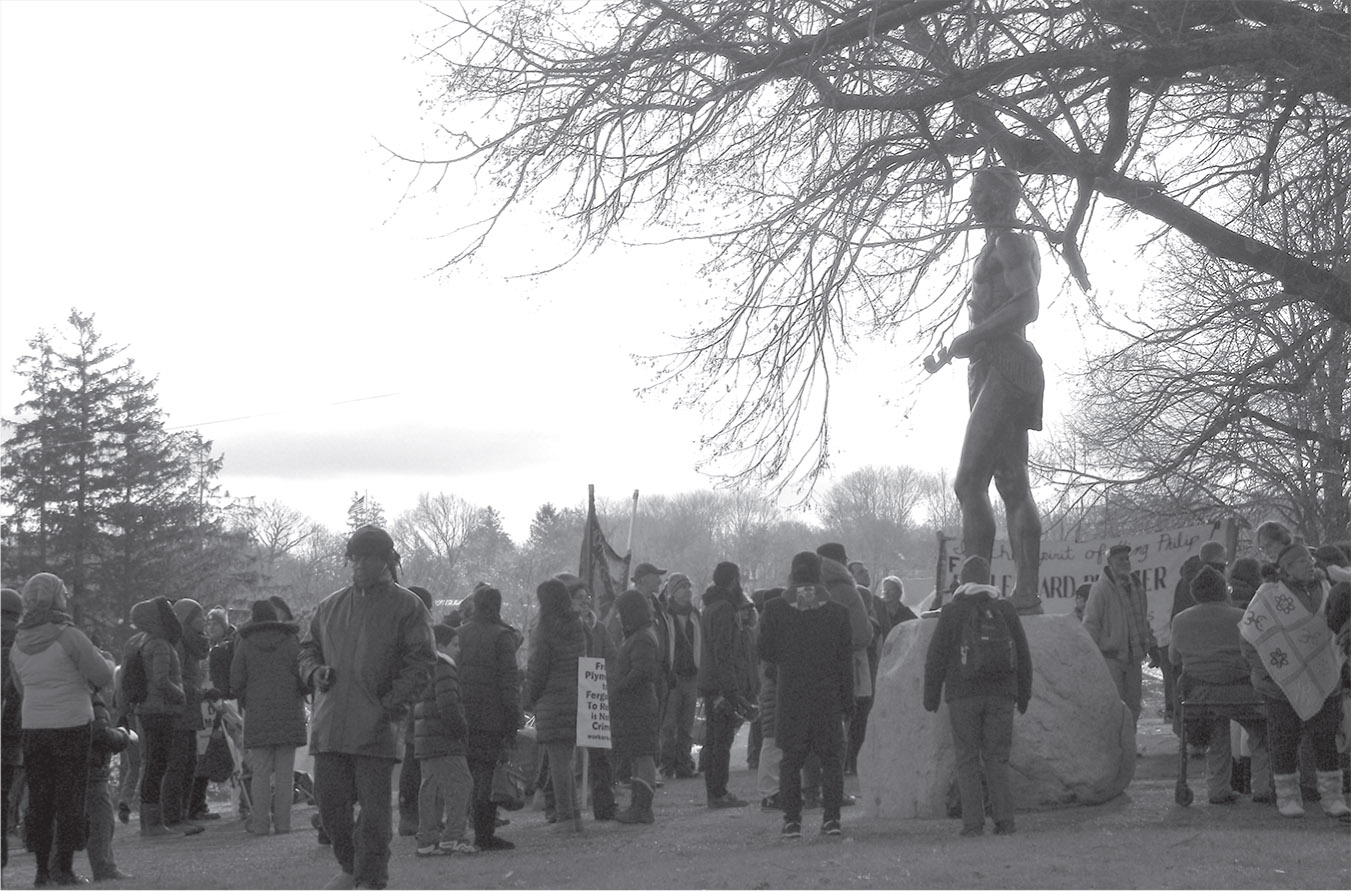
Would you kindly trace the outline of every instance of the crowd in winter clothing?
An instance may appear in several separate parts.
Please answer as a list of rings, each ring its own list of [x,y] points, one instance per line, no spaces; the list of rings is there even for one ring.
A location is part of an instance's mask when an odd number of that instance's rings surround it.
[[[535,789],[545,798],[545,820],[562,832],[581,832],[588,793],[592,819],[638,825],[655,823],[654,803],[665,783],[702,777],[708,808],[746,807],[728,786],[731,748],[742,723],[753,726],[748,754],[762,811],[780,814],[784,840],[801,836],[803,812],[820,807],[822,834],[840,835],[845,775],[855,772],[884,640],[897,625],[915,619],[898,578],[887,576],[873,593],[866,567],[832,542],[794,556],[783,585],[744,592],[739,566],[721,561],[698,599],[687,575],[640,562],[623,592],[593,592],[573,573],[559,573],[536,586],[537,609],[523,632],[503,621],[501,591],[483,582],[455,611],[436,622],[431,591],[398,583],[399,557],[387,532],[364,526],[347,542],[354,583],[323,600],[302,628],[280,597],[256,600],[240,625],[188,598],[153,597],[134,604],[120,666],[70,621],[63,581],[45,572],[4,593],[4,801],[22,769],[28,785],[27,844],[35,852],[38,885],[77,882],[72,855],[85,848],[95,880],[125,878],[112,854],[115,823],[137,812],[142,836],[182,841],[221,817],[207,806],[206,791],[222,751],[249,834],[290,833],[292,803],[302,776],[319,808],[312,825],[342,868],[328,887],[385,887],[394,827],[389,793],[400,762],[398,834],[415,836],[417,856],[469,855],[514,848],[498,832]],[[1140,664],[1147,659],[1169,665],[1168,709],[1215,695],[1262,700],[1262,714],[1239,719],[1251,739],[1254,800],[1275,800],[1281,815],[1301,815],[1299,770],[1306,765],[1325,813],[1348,819],[1336,735],[1345,693],[1351,561],[1334,547],[1312,551],[1284,528],[1267,523],[1257,537],[1269,561],[1239,560],[1226,567],[1223,551],[1209,546],[1183,569],[1168,635],[1156,640],[1129,564],[1129,548],[1112,548],[1102,576],[1081,593],[1078,611],[1131,712],[1139,716]],[[988,810],[997,835],[1015,831],[1007,765],[1015,718],[1031,700],[1032,660],[1019,616],[991,585],[988,562],[971,557],[937,619],[925,661],[923,705],[934,712],[945,702],[953,733],[964,836],[982,834]],[[577,726],[580,657],[600,659],[606,668],[611,749],[578,748]],[[1228,718],[1221,710],[1199,734],[1208,747],[1209,801],[1232,803]],[[986,634],[1002,657],[973,668],[972,633]],[[297,773],[297,751],[308,745],[314,778]],[[122,752],[121,789],[112,789],[111,758]]]

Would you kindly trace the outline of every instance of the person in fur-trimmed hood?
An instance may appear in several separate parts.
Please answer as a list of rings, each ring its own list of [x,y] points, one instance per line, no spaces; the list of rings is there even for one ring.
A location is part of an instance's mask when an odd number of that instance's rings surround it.
[[[243,742],[252,773],[250,789],[253,807],[248,831],[261,835],[268,835],[270,824],[279,833],[290,832],[296,748],[306,743],[306,723],[303,700],[306,691],[299,678],[299,629],[295,623],[282,621],[270,600],[256,600],[252,604],[250,621],[239,628],[230,671],[230,687],[245,710]]]
[[[1014,706],[1024,714],[1030,701],[1032,674],[1030,653],[1020,619],[1011,602],[998,598],[998,590],[989,584],[992,575],[987,560],[973,555],[962,564],[958,586],[951,601],[943,606],[926,655],[923,704],[927,711],[937,712],[944,687],[956,754],[957,779],[963,818],[962,836],[982,835],[985,810],[982,789],[982,772],[988,788],[995,834],[1011,834],[1015,828],[1008,764],[1012,742]],[[963,630],[974,617],[972,612],[988,604],[1002,620],[1015,649],[1012,664],[974,677],[963,669],[964,651]]]

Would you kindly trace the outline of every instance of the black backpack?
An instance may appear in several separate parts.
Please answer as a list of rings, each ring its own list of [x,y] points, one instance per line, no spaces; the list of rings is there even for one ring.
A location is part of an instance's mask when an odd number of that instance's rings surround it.
[[[124,701],[128,706],[134,706],[144,702],[148,696],[148,679],[142,654],[142,646],[129,647],[124,661],[121,681],[122,693]]]
[[[976,598],[962,627],[959,643],[959,676],[965,681],[995,680],[1007,677],[1016,672],[1016,657],[1013,640],[1006,621],[997,603],[987,594]]]

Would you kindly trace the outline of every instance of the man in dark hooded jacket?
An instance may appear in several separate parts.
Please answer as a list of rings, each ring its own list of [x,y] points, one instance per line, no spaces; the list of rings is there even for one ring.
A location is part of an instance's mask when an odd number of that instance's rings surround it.
[[[346,555],[353,568],[353,583],[322,600],[301,643],[300,678],[316,694],[311,723],[310,751],[315,759],[314,789],[321,822],[342,870],[328,888],[385,887],[388,879],[389,845],[392,837],[391,788],[393,767],[399,762],[398,727],[430,683],[436,660],[430,614],[416,594],[396,582],[399,559],[392,538],[383,529],[367,525],[356,530],[347,543]],[[360,805],[360,817],[354,819],[354,807]]]
[[[782,597],[767,601],[758,641],[759,657],[775,668],[777,691],[775,739],[783,755],[779,770],[779,798],[784,811],[782,838],[800,838],[803,801],[801,771],[810,753],[820,760],[823,811],[822,834],[841,835],[840,812],[843,801],[843,755],[844,723],[852,716],[855,705],[852,635],[847,607],[832,601],[822,581],[820,556],[811,552],[801,552],[793,558],[789,581]]]

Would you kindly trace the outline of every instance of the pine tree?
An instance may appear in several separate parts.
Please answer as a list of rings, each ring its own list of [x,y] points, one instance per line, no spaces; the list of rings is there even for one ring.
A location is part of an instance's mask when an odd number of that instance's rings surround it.
[[[248,581],[242,538],[226,534],[218,516],[216,476],[222,459],[210,457],[211,445],[194,432],[167,432],[152,380],[138,373],[123,346],[104,344],[92,317],[71,311],[65,345],[59,346],[43,331],[29,343],[33,352],[19,360],[18,369],[26,378],[25,401],[18,405],[15,435],[5,446],[4,495],[12,511],[6,531],[5,577],[20,579],[42,570],[60,574],[72,592],[72,612],[85,626],[102,630],[109,645],[126,636],[130,606],[147,596],[193,597],[207,605],[221,601]]]

